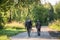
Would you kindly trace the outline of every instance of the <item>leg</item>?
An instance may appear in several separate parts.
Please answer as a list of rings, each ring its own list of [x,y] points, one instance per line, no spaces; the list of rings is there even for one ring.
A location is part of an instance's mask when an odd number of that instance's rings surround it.
[[[27,31],[29,37],[30,37],[30,33],[31,31],[29,28]]]
[[[40,36],[40,29],[38,29],[37,32],[38,32],[38,36]]]

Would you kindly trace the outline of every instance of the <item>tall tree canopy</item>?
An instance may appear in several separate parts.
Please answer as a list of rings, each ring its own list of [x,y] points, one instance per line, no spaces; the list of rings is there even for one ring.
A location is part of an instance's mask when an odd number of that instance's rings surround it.
[[[58,2],[55,6],[55,17],[56,19],[60,19],[60,2]]]

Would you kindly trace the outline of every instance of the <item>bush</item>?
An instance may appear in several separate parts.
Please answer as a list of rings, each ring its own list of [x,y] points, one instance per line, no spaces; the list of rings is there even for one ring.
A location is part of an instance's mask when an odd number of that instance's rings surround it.
[[[5,24],[5,27],[3,28],[14,28],[18,29],[21,28],[25,28],[23,23],[13,22]]]
[[[6,16],[8,15],[4,15],[7,13],[1,12],[0,13],[0,29],[3,29],[5,25],[6,22],[7,24],[7,17]]]
[[[3,23],[0,23],[0,29],[3,29],[4,25]]]
[[[53,21],[53,22],[49,24],[49,28],[54,29],[52,30],[60,31],[60,20],[57,20]]]
[[[10,40],[7,36],[3,35],[4,36],[0,36],[0,40]]]

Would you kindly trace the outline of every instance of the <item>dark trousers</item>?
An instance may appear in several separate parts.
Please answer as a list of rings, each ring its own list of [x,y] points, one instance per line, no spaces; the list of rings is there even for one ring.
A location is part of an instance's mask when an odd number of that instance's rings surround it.
[[[29,37],[30,37],[31,29],[32,28],[27,28],[27,32]]]
[[[40,36],[40,28],[38,28],[37,31],[38,36]]]

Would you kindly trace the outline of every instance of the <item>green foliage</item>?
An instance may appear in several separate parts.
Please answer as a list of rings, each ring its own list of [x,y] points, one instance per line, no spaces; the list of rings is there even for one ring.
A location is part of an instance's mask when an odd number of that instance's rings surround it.
[[[38,18],[40,20],[42,24],[47,22],[47,17],[48,15],[46,7],[45,9],[43,5],[36,5],[33,9],[32,11],[33,19],[35,22]]]
[[[36,20],[42,17],[39,17],[44,13],[41,13],[41,6],[36,6],[33,8],[33,12],[34,14],[33,15],[35,19]]]
[[[16,22],[12,22],[10,23],[6,23],[4,28],[17,28],[15,29],[20,28],[25,28],[23,23]]]
[[[56,14],[55,18],[57,19],[60,19],[60,2],[58,2],[55,6],[55,16]]]
[[[5,12],[9,10],[13,4],[13,0],[3,0],[5,1],[0,1],[0,9],[1,7],[0,11],[1,10]]]
[[[1,36],[0,34],[0,40],[10,40],[9,37],[5,36],[7,35],[3,35]]]
[[[52,30],[60,31],[60,20],[57,20],[53,21],[53,22],[49,24],[49,28],[54,29]]]
[[[7,21],[7,18],[5,14],[3,13],[5,12],[0,12],[0,29],[3,29],[4,26]]]
[[[48,21],[50,21],[50,22],[55,19],[59,19],[60,17],[60,13],[59,10],[60,10],[59,6],[60,8],[59,4],[55,6],[55,12],[54,14],[54,9],[52,5],[49,3],[45,3],[47,4],[42,5],[40,0],[17,0],[19,1],[13,0],[5,0],[3,1],[1,0],[0,3],[1,1],[0,5],[1,3],[0,8],[0,12],[4,12],[2,13],[0,13],[1,14],[4,16],[0,17],[0,19],[4,21],[5,22],[2,22],[0,23],[1,25],[7,23],[7,21],[20,21],[18,22],[22,21],[21,22],[25,21],[27,17],[28,17],[34,21],[36,21],[38,18],[40,20],[42,24],[48,24]],[[14,2],[15,1],[17,2]],[[7,12],[7,13],[6,14],[6,12]]]
[[[52,3],[47,3],[43,6],[48,10],[47,14],[48,12],[47,16],[48,14],[47,18],[48,16],[48,20],[50,23],[53,19],[54,21],[54,9],[52,5],[50,4]]]
[[[39,0],[18,0],[18,3],[14,5],[14,6],[10,9],[14,11],[10,11],[12,12],[11,15],[11,19],[17,21],[25,21],[25,20],[28,16],[28,14],[30,18],[33,19],[31,16],[32,16],[31,12],[32,13],[31,9],[32,10],[34,5],[32,4],[38,4],[38,1],[41,1]]]
[[[0,29],[0,40],[10,40],[9,36],[10,37],[13,36],[19,33],[21,33],[27,31],[23,28],[21,29],[17,29],[13,28],[15,29],[9,28],[5,28],[7,29]]]
[[[0,30],[0,35],[7,35],[8,37],[13,36],[19,33],[27,31],[23,28],[21,29],[17,29],[13,28],[15,29],[9,28],[4,29]]]
[[[4,29],[3,28],[5,24],[5,22],[6,24],[8,20],[7,13],[6,12],[10,9],[13,4],[12,5],[13,1],[11,0],[2,0],[4,1],[1,0],[0,3],[0,29]]]

